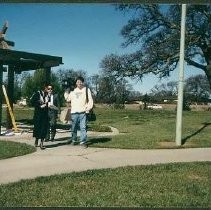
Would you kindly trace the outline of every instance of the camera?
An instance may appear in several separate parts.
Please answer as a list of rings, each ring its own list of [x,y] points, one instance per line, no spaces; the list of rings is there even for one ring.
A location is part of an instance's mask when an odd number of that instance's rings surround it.
[[[75,87],[75,80],[72,78],[69,78],[62,80],[62,87],[64,90],[73,91]]]

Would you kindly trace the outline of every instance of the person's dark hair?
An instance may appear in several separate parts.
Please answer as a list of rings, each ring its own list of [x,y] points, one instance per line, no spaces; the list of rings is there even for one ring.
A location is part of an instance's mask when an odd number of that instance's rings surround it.
[[[78,79],[79,80],[83,82],[84,84],[84,78],[82,76],[78,76],[75,81],[76,83]]]
[[[51,83],[45,83],[44,85],[44,89],[45,88],[49,86],[53,86],[52,85]]]

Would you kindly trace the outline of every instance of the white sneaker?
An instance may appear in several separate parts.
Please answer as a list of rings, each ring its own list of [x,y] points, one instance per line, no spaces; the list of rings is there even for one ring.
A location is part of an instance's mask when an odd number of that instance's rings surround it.
[[[88,146],[86,142],[80,142],[80,144],[83,148],[87,148]]]

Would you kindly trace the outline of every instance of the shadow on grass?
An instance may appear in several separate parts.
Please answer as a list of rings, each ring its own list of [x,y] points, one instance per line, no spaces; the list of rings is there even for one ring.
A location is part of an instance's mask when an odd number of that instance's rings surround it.
[[[70,140],[70,137],[65,137],[63,138],[54,139],[56,140],[52,141],[52,144],[49,145],[45,145],[46,148],[52,148],[62,146],[67,145],[71,143],[69,140]],[[92,138],[87,141],[87,145],[89,146],[95,144],[101,143],[105,143],[112,140],[110,139],[112,138],[108,138],[102,137],[104,138]],[[64,142],[65,141],[67,142]],[[79,145],[79,142],[78,143]]]
[[[69,130],[71,127],[71,125],[69,124],[63,124],[57,123],[56,126],[57,129]],[[27,125],[32,125],[33,127],[33,119],[20,119],[22,120],[17,120],[17,123],[21,123]],[[6,125],[6,122],[5,123]]]
[[[90,138],[87,143],[88,147],[90,145],[101,143],[105,143],[112,140],[110,139],[112,138],[101,137],[103,138]]]
[[[70,130],[71,126],[70,124],[57,124],[56,127],[57,129]]]
[[[45,145],[46,148],[53,148],[61,146],[67,145],[67,142],[58,142],[60,143],[56,143],[49,145]]]
[[[46,142],[50,142],[53,144],[49,145],[45,145],[46,148],[52,148],[62,146],[69,144],[70,137],[65,137],[61,138],[58,138],[53,141],[48,141]],[[64,142],[65,141],[67,142]]]
[[[68,140],[70,140],[70,137],[60,137],[62,138],[57,138],[52,142],[58,142]]]
[[[187,140],[201,132],[203,130],[210,125],[211,125],[211,123],[205,123],[207,122],[203,123],[203,126],[195,132],[192,134],[182,139],[182,145],[186,143],[187,141]]]
[[[17,120],[17,122],[26,124],[27,125],[33,125],[33,119],[20,119],[22,120]]]

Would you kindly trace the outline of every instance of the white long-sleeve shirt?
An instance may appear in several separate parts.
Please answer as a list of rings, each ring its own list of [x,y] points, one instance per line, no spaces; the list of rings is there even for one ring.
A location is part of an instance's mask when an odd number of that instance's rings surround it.
[[[81,88],[83,89],[76,88],[72,91],[70,93],[66,92],[64,93],[64,97],[67,102],[71,102],[71,113],[75,113],[88,112],[93,108],[93,100],[90,89],[88,88],[87,87],[88,93],[88,103],[86,103],[86,87]]]

